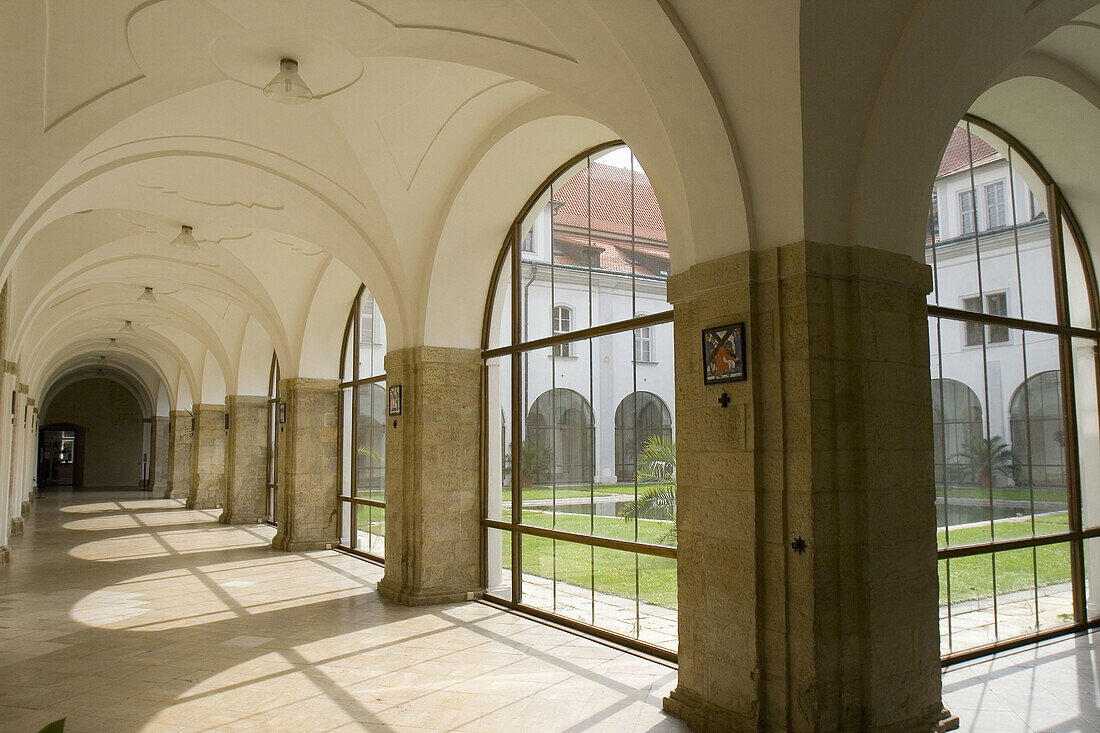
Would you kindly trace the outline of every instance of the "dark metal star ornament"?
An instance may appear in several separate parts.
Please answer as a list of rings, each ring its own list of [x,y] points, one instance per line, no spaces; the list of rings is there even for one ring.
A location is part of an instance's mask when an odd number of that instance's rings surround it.
[[[791,544],[791,548],[800,555],[805,553],[809,544],[799,535]]]

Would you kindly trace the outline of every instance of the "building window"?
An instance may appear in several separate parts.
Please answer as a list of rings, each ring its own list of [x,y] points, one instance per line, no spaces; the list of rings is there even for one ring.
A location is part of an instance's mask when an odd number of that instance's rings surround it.
[[[965,346],[977,346],[983,344],[983,332],[985,336],[985,343],[1005,343],[1009,341],[1009,330],[1007,326],[999,325],[987,325],[974,321],[965,321]],[[963,310],[969,312],[1001,316],[1008,316],[1006,292],[989,293],[984,298],[985,304],[984,311],[982,305],[983,299],[979,296],[962,298]]]
[[[994,229],[1006,226],[1005,186],[1003,181],[998,181],[994,183],[985,185],[984,189],[987,229]]]
[[[572,324],[573,318],[572,309],[566,306],[555,306],[553,310],[553,334],[556,335],[570,332],[574,329]],[[555,357],[573,357],[573,343],[563,343],[553,346],[552,352]]]
[[[975,214],[973,193],[970,189],[959,193],[960,211],[960,234],[964,235],[973,233],[975,230]]]
[[[533,230],[529,230],[526,234],[523,239],[521,248],[523,252],[535,252],[533,237]]]
[[[653,339],[651,327],[646,326],[634,330],[634,362],[649,363],[654,362],[653,353]]]

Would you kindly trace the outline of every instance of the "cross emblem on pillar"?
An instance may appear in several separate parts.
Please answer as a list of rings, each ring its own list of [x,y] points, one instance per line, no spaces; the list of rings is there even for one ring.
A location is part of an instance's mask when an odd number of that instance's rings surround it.
[[[721,396],[718,401],[722,408],[727,408],[731,400],[727,393],[723,392]]]

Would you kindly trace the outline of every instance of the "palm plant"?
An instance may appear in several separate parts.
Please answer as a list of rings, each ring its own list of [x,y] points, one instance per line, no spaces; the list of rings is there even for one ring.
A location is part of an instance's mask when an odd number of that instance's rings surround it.
[[[992,476],[995,471],[1011,477],[1017,461],[1016,455],[1000,436],[995,436],[988,438],[975,438],[968,442],[961,453],[955,458],[968,467],[978,477],[982,488],[989,488],[992,483]]]
[[[654,483],[622,508],[621,515],[627,523],[641,518],[671,521],[669,529],[657,539],[661,543],[673,543],[676,539],[676,463],[675,444],[673,440],[659,435],[653,435],[646,441],[638,458],[637,476],[640,482]]]

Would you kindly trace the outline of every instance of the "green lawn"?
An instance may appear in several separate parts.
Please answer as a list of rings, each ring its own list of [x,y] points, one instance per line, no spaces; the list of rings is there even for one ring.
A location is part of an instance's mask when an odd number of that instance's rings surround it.
[[[1069,545],[1062,543],[1034,548],[999,552],[995,554],[997,583],[996,593],[1001,594],[1035,587],[1036,578],[1040,587],[1070,581]],[[948,564],[950,568],[951,601],[957,602],[991,597],[994,593],[993,580],[993,556],[981,555],[939,562],[940,604],[947,603]],[[1001,519],[995,522],[995,534],[997,541],[1032,536],[1031,517]],[[951,546],[990,542],[990,532],[988,526],[949,530]],[[1067,514],[1035,517],[1035,534],[1047,534],[1066,531],[1068,527]],[[940,528],[938,535],[940,548],[945,546],[944,531]]]
[[[595,589],[600,592],[632,599],[637,591],[640,601],[672,609],[677,608],[676,561],[672,559],[640,555],[528,535],[523,535],[523,572],[545,578],[553,578],[580,588],[593,588],[593,562],[596,570]],[[527,510],[523,515],[526,524],[582,534],[592,534],[615,539],[634,540],[634,525],[620,518],[557,514],[556,524],[552,513]],[[643,520],[638,521],[638,541],[655,544],[670,529],[671,521]],[[503,567],[511,569],[511,546],[506,540],[503,546]],[[505,512],[504,521],[510,521],[510,512]]]
[[[632,495],[634,491],[634,483],[617,483],[619,484],[584,485],[573,485],[553,487],[539,485],[527,487],[522,490],[522,496],[524,502],[552,499],[581,498],[609,496],[627,494]],[[503,492],[503,501],[510,501],[510,493],[506,487]],[[640,493],[654,484],[639,484],[638,489]]]
[[[1067,498],[1066,488],[1038,488],[1034,489],[1018,488],[1003,488],[985,489],[978,487],[937,487],[936,492],[937,497],[942,497],[946,491],[947,498],[989,499],[991,490],[993,499],[1027,501],[1033,498],[1037,501],[1066,502]]]

